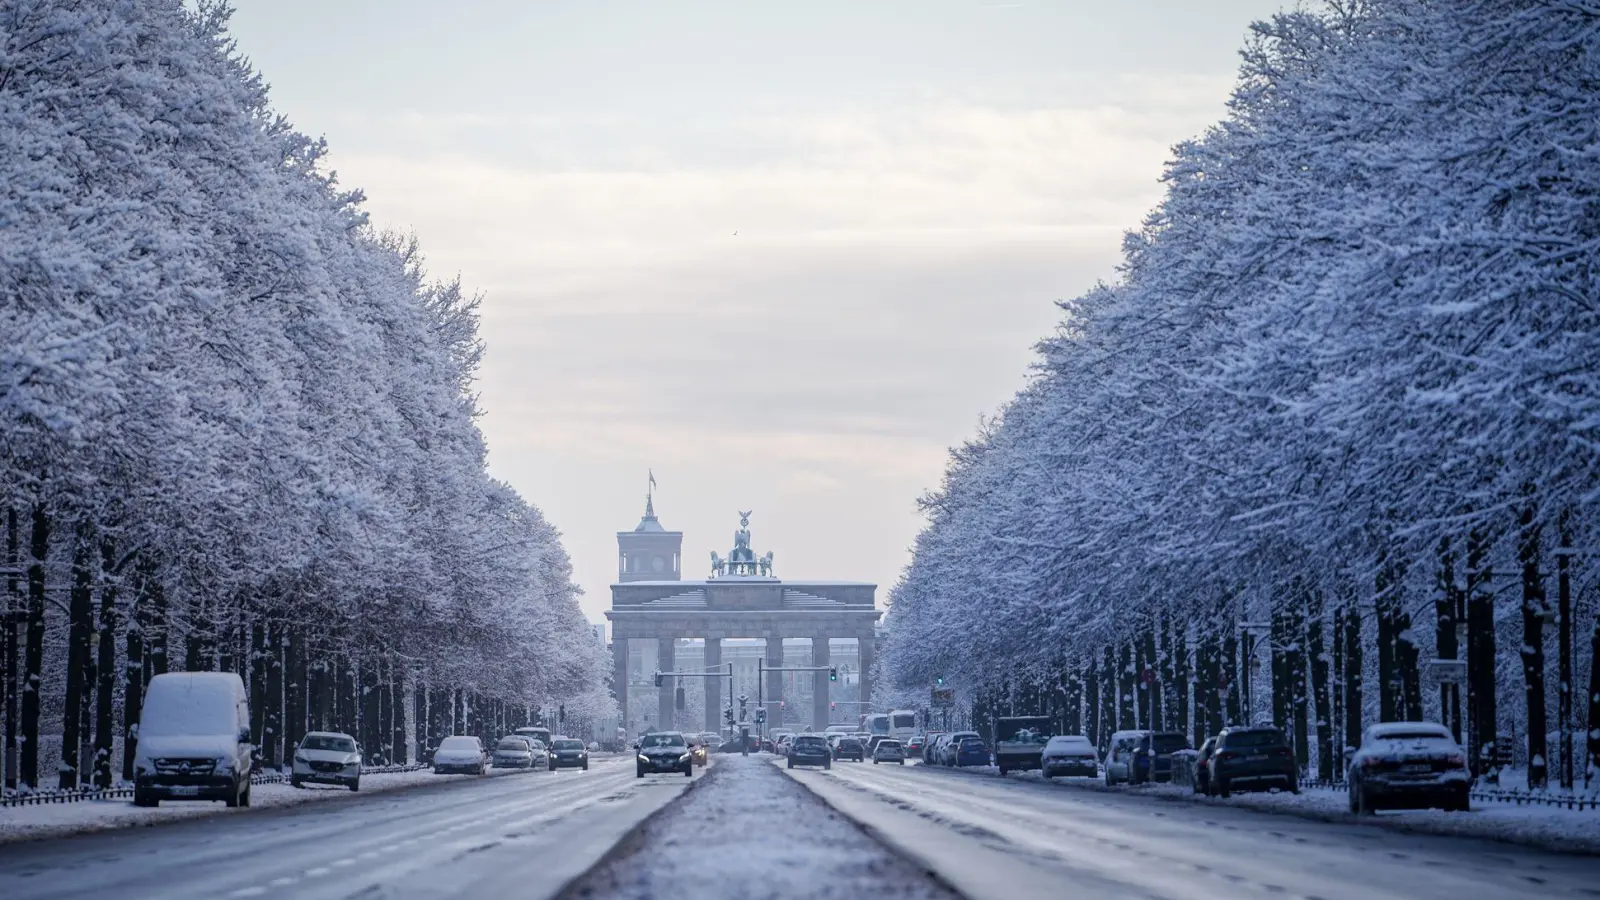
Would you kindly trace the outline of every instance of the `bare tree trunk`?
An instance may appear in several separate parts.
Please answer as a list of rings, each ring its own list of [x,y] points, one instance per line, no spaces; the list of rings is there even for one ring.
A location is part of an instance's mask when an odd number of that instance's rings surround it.
[[[267,694],[266,660],[268,636],[266,621],[252,610],[250,616],[249,632],[250,638],[247,669],[250,704],[252,742],[255,748],[256,761],[260,762],[262,749],[266,743],[268,735],[267,712],[268,699]]]
[[[1245,682],[1250,676],[1249,668],[1240,666],[1237,623],[1230,619],[1225,622],[1226,631],[1222,641],[1222,655],[1219,666],[1226,677],[1230,689],[1224,699],[1225,705],[1226,724],[1248,724],[1241,714],[1243,696],[1248,687]]]
[[[1187,625],[1177,625],[1172,633],[1173,651],[1172,694],[1175,729],[1187,735],[1191,733],[1190,704],[1190,667],[1188,659]]]
[[[149,593],[153,577],[145,559],[141,556],[134,567],[133,601],[126,637],[126,661],[124,670],[123,738],[122,779],[129,783],[135,780],[134,761],[136,757],[138,724],[141,717],[146,662],[144,642],[150,619],[150,604]]]
[[[21,566],[20,523],[16,508],[8,505],[5,516],[6,540],[5,566],[7,570],[6,581],[4,632],[0,644],[0,652],[4,658],[5,677],[4,694],[4,786],[6,790],[15,790],[18,786],[19,764],[18,756],[19,708],[21,690],[20,641],[19,627],[24,606],[19,575]]]
[[[36,789],[39,785],[39,753],[45,600],[45,568],[48,555],[51,521],[43,505],[37,503],[32,510],[30,541],[31,562],[27,572],[28,586],[27,631],[25,641],[25,681],[22,698],[20,773],[21,785]]]
[[[103,789],[109,789],[113,784],[112,764],[115,730],[113,705],[116,676],[115,666],[117,603],[117,562],[113,543],[107,539],[101,543],[102,584],[98,626],[98,659],[96,665],[98,679],[95,730],[95,753],[94,768],[96,785]]]
[[[406,705],[404,701],[405,675],[391,662],[389,685],[391,719],[390,764],[405,764],[409,758],[407,746],[407,733],[405,715]]]
[[[1360,635],[1361,629],[1361,613],[1355,597],[1349,596],[1344,617],[1345,626],[1343,638],[1344,646],[1345,675],[1344,679],[1345,729],[1344,745],[1341,749],[1339,769],[1343,773],[1346,754],[1359,746],[1364,728],[1364,665]]]
[[[1083,680],[1085,697],[1085,736],[1099,749],[1103,744],[1101,732],[1102,728],[1100,711],[1101,707],[1101,694],[1098,669],[1092,657],[1084,667],[1085,673]]]
[[[94,544],[88,522],[80,522],[76,528],[72,552],[72,585],[70,593],[69,614],[68,662],[58,788],[66,790],[78,787],[83,773],[80,755],[86,696],[90,689],[90,646],[93,624]]]
[[[286,652],[286,718],[284,730],[284,754],[286,760],[291,760],[307,729],[308,674],[303,630],[299,627],[291,627],[288,632]]]
[[[1375,589],[1375,600],[1378,654],[1380,722],[1402,721],[1402,696],[1404,687],[1397,655],[1398,631],[1397,621],[1399,602],[1399,585],[1393,581],[1393,570],[1386,555],[1380,560]]]
[[[1490,547],[1482,532],[1475,530],[1469,533],[1466,561],[1467,618],[1468,622],[1468,753],[1475,775],[1485,774],[1489,764],[1483,757],[1484,748],[1497,741],[1497,653],[1495,627],[1494,595],[1489,589],[1492,573],[1487,564]]]
[[[1334,760],[1334,731],[1336,719],[1331,711],[1330,690],[1330,662],[1325,645],[1324,634],[1324,619],[1320,603],[1315,603],[1307,622],[1305,637],[1310,657],[1312,691],[1316,714],[1316,750],[1318,778],[1325,782],[1333,780],[1335,771]]]
[[[284,715],[283,664],[282,655],[284,642],[281,619],[269,618],[267,624],[267,632],[265,648],[266,702],[265,732],[266,742],[261,751],[262,766],[269,769],[278,769],[282,761],[282,742]]]
[[[1587,715],[1587,760],[1585,768],[1585,786],[1588,787],[1592,781],[1600,780],[1600,614],[1597,614],[1591,626],[1589,685]]]
[[[1109,735],[1118,729],[1117,677],[1115,659],[1115,649],[1108,645],[1104,647],[1101,674],[1101,688],[1103,720],[1102,734],[1107,746],[1102,747],[1102,756],[1109,748]]]
[[[1135,716],[1135,680],[1132,663],[1130,642],[1122,641],[1118,648],[1118,679],[1117,683],[1118,701],[1118,727],[1122,730],[1137,728]]]
[[[1548,763],[1547,732],[1548,728],[1545,704],[1543,614],[1545,610],[1546,599],[1539,567],[1541,560],[1541,528],[1534,503],[1531,498],[1523,503],[1520,515],[1519,562],[1521,566],[1523,645],[1520,651],[1522,663],[1527,714],[1527,744],[1528,750],[1527,781],[1529,789],[1543,789],[1547,783]],[[1526,490],[1531,495],[1531,486]]]
[[[1573,705],[1573,616],[1570,573],[1570,557],[1572,550],[1570,511],[1564,509],[1558,518],[1559,545],[1556,561],[1558,602],[1557,609],[1558,649],[1558,716],[1559,748],[1559,784],[1564,789],[1570,790],[1574,785]]]
[[[1437,659],[1452,660],[1460,658],[1456,631],[1457,610],[1461,608],[1461,593],[1455,581],[1455,558],[1450,539],[1445,536],[1437,546],[1438,571],[1434,602],[1436,621],[1436,643]],[[1459,685],[1446,681],[1439,684],[1439,700],[1442,723],[1450,728],[1458,741],[1462,740],[1459,700]]]
[[[1337,780],[1343,777],[1343,733],[1345,725],[1345,686],[1346,668],[1344,639],[1346,610],[1342,604],[1335,602],[1332,611],[1330,641],[1332,664],[1330,676],[1329,729],[1330,747],[1334,755],[1332,766],[1333,777]]]

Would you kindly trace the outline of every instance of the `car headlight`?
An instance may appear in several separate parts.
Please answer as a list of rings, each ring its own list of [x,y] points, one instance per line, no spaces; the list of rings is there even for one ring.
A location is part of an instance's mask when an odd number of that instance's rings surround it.
[[[650,758],[643,754],[638,754],[638,761],[643,762],[650,762]]]
[[[681,762],[689,760],[691,757],[691,753],[685,752],[680,756],[679,761]]]
[[[230,757],[222,756],[217,758],[215,767],[215,771],[222,773],[231,773],[233,770],[233,761]]]
[[[302,763],[308,763],[309,759],[299,752],[296,752],[293,758],[295,762]]]

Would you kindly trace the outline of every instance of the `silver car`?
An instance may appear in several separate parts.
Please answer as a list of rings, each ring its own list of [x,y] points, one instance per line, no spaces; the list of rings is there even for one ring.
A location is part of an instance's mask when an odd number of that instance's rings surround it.
[[[873,750],[872,757],[874,764],[882,762],[891,762],[902,765],[905,761],[905,752],[903,746],[897,739],[880,739]]]
[[[354,738],[347,734],[328,732],[310,732],[305,735],[294,753],[290,780],[292,786],[298,788],[309,782],[347,786],[352,791],[358,791],[362,768],[360,748]]]
[[[505,737],[497,744],[492,759],[492,767],[497,768],[510,768],[531,769],[535,766],[531,742],[518,737]]]

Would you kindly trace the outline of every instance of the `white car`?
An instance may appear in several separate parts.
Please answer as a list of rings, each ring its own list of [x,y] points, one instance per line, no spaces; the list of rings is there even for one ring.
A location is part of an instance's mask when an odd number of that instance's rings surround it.
[[[535,765],[533,750],[536,742],[516,736],[508,736],[499,742],[493,753],[492,764],[494,768],[511,768],[532,769]]]
[[[358,791],[362,768],[361,753],[358,743],[350,735],[332,732],[310,732],[305,735],[294,753],[291,774],[291,786],[300,789],[306,782],[344,785],[352,791]]]
[[[433,759],[433,771],[438,774],[485,774],[488,767],[488,756],[480,740],[475,736],[462,736],[458,735],[445,738],[436,750]]]
[[[1098,754],[1095,747],[1085,736],[1077,735],[1051,737],[1042,752],[1041,761],[1042,773],[1045,778],[1060,776],[1081,776],[1094,777],[1098,775]]]
[[[1144,730],[1127,730],[1114,732],[1110,739],[1110,745],[1104,762],[1104,775],[1105,783],[1108,787],[1121,783],[1131,783],[1133,774],[1133,762],[1138,745],[1143,738],[1151,732]]]
[[[1469,811],[1471,778],[1466,755],[1449,730],[1436,723],[1417,722],[1371,724],[1363,733],[1361,746],[1352,757],[1347,777],[1350,811],[1357,814],[1371,813],[1383,808],[1420,808],[1439,807],[1449,811]]]
[[[905,752],[902,744],[898,740],[891,738],[880,739],[872,753],[872,761],[876,764],[883,762],[893,762],[902,766],[905,761]]]

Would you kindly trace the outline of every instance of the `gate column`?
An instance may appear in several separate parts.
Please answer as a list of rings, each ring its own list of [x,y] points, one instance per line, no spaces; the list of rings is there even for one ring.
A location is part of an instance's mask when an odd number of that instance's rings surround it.
[[[674,730],[676,726],[676,679],[671,676],[663,676],[661,685],[658,691],[658,721],[657,728],[663,730]],[[658,638],[658,663],[660,671],[667,672],[675,669],[675,638],[669,637]]]
[[[721,698],[723,683],[720,677],[704,678],[705,716],[705,731],[722,733],[722,714],[723,703]],[[708,672],[720,670],[721,664],[721,639],[706,637],[705,641],[704,664]]]
[[[830,720],[830,692],[831,684],[828,671],[814,671],[812,730],[822,732]],[[812,637],[812,667],[825,667],[830,665],[830,650],[828,637]]]

